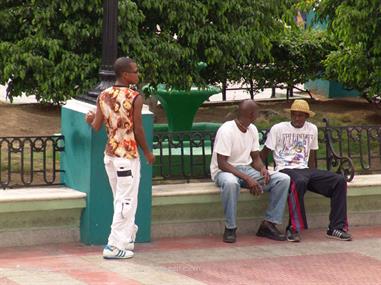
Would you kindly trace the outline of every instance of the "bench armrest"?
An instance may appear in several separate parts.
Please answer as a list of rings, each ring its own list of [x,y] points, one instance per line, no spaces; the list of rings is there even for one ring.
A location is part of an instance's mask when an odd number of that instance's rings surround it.
[[[355,169],[352,161],[350,157],[345,156],[341,156],[336,153],[333,147],[332,130],[329,125],[328,119],[323,118],[323,122],[326,124],[324,128],[324,140],[326,144],[326,153],[327,169],[330,170],[333,168],[337,167],[336,173],[340,174],[344,176],[347,182],[349,182],[353,180],[355,173]]]

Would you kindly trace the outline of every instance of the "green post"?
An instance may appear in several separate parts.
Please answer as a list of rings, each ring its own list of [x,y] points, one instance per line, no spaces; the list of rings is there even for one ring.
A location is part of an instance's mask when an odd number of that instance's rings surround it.
[[[63,181],[66,186],[87,194],[87,206],[82,214],[80,230],[81,236],[81,241],[86,244],[106,244],[110,229],[113,211],[112,195],[107,176],[104,167],[103,159],[104,148],[106,141],[106,134],[104,128],[96,133],[85,121],[85,114],[90,110],[95,109],[94,105],[89,104],[75,100],[71,100],[62,108],[61,131],[65,138],[65,150],[61,155],[61,167],[65,172],[63,176]],[[151,213],[152,191],[152,167],[146,163],[144,156],[141,153],[141,178],[139,190],[138,207],[136,217],[136,223],[139,227],[137,238],[137,242],[149,242],[151,238]],[[148,143],[152,149],[153,121],[153,115],[148,111],[143,111],[143,123]]]

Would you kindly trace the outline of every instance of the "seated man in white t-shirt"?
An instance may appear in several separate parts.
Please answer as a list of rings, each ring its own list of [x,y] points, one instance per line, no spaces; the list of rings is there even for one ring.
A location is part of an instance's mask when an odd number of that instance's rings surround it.
[[[272,150],[273,156],[276,166],[275,170],[285,173],[291,177],[291,185],[288,199],[289,209],[289,224],[286,231],[287,241],[300,242],[300,229],[307,229],[307,222],[304,204],[304,195],[307,190],[317,193],[330,198],[331,202],[331,209],[329,217],[330,222],[326,233],[327,237],[346,241],[351,240],[351,236],[347,231],[348,226],[347,221],[347,206],[346,202],[347,188],[346,180],[343,176],[329,171],[316,169],[315,160],[318,147],[318,128],[313,124],[306,121],[309,117],[315,115],[310,109],[308,103],[304,100],[295,100],[290,109],[291,115],[291,122],[284,122],[274,125],[267,135],[267,139],[264,147],[261,152],[262,159],[265,159]]]
[[[237,207],[237,203],[241,187],[248,188],[253,195],[260,195],[264,192],[270,192],[270,200],[265,217],[258,230],[257,235],[275,240],[286,240],[286,236],[278,230],[275,225],[282,223],[285,205],[287,199],[290,179],[286,174],[280,173],[269,174],[261,159],[259,151],[259,135],[256,127],[252,124],[257,116],[257,106],[253,100],[244,100],[239,106],[238,117],[234,120],[226,122],[220,127],[216,135],[210,169],[211,169],[211,177],[220,188],[225,217],[225,229],[223,237],[224,242],[232,243],[236,241],[236,232],[237,226],[236,221]]]

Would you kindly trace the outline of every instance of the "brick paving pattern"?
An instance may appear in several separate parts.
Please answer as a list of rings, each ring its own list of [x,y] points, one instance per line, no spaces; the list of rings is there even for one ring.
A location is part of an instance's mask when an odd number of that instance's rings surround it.
[[[281,284],[306,285],[310,284],[323,285],[338,284],[355,285],[381,285],[381,226],[352,228],[353,242],[344,242],[326,239],[324,229],[309,230],[302,233],[302,243],[277,242],[250,235],[238,235],[238,242],[234,244],[223,244],[220,236],[188,238],[163,239],[146,244],[136,244],[136,256],[129,260],[104,260],[101,255],[102,247],[77,244],[68,244],[25,247],[3,248],[0,252],[0,284],[102,284],[225,284],[243,284],[274,285]]]

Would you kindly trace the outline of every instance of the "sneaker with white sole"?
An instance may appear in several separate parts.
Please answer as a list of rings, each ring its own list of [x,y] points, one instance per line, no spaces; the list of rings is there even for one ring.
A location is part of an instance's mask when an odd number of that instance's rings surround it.
[[[286,233],[287,241],[292,242],[299,242],[301,241],[301,237],[299,232],[292,229],[293,228],[288,227],[286,230]]]
[[[350,241],[352,240],[352,236],[348,233],[343,230],[339,229],[328,229],[326,233],[326,236],[329,238],[336,239],[344,241]]]
[[[121,250],[114,246],[106,245],[103,251],[103,258],[108,259],[125,259],[132,258],[134,254],[134,252],[129,250]]]
[[[136,234],[138,230],[138,226],[136,225],[134,225],[134,229],[132,235],[130,243],[127,245],[125,249],[128,250],[133,251],[134,249],[134,245],[136,237]]]

